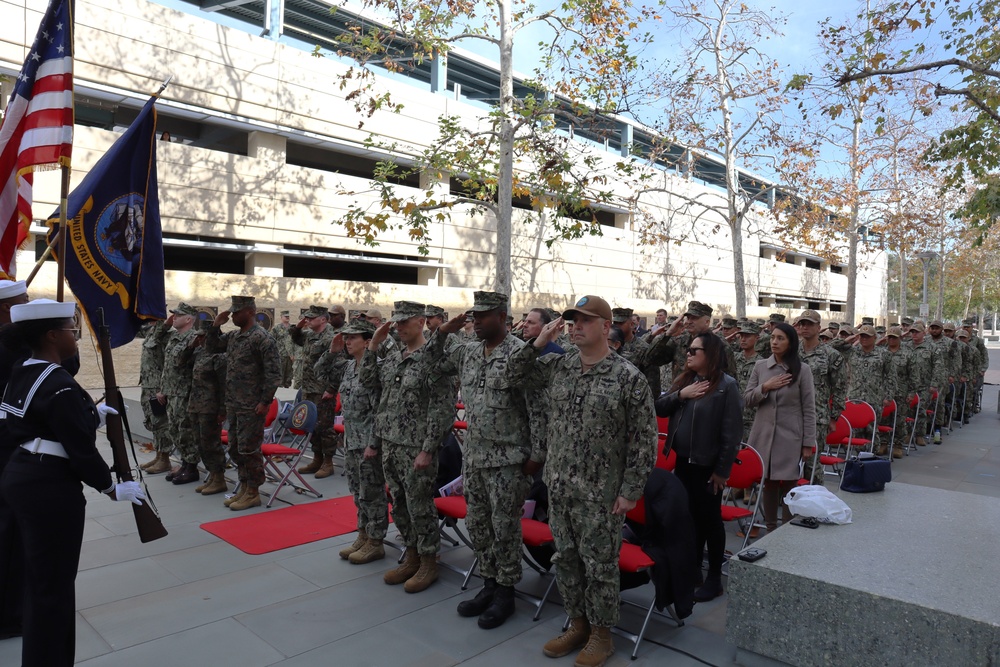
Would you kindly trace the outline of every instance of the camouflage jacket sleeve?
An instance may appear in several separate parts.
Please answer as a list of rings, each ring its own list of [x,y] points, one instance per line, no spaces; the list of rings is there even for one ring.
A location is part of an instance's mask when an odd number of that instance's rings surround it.
[[[266,405],[271,403],[280,384],[282,371],[280,358],[274,338],[269,335],[258,336],[257,344],[262,364],[262,377],[260,402]]]
[[[828,375],[831,389],[832,405],[830,411],[830,423],[836,422],[845,407],[848,384],[847,365],[842,355],[834,350],[830,357],[830,361]]]
[[[531,451],[529,459],[543,464],[547,457],[547,421],[548,415],[547,404],[544,390],[533,389],[525,391],[525,397],[528,415],[529,428],[531,443]]]
[[[989,355],[983,338],[977,337],[976,340],[976,347],[979,354],[979,371],[982,373],[989,369]]]
[[[934,370],[932,374],[932,385],[940,390],[944,388],[948,385],[948,366],[946,356],[941,346],[933,343],[934,350],[932,355],[934,360],[933,365]]]
[[[225,412],[226,371],[227,367],[226,356],[222,353],[213,354],[213,362],[216,374],[216,399],[220,414]]]
[[[366,348],[363,354],[359,370],[359,380],[362,385],[369,389],[380,389],[382,385],[377,354]]]
[[[432,334],[425,348],[426,355],[425,362],[435,373],[448,377],[457,376],[461,371],[462,361],[464,357],[466,345],[462,343],[452,344],[448,341],[455,341],[455,336],[448,334],[443,334],[439,329]]]
[[[221,327],[213,326],[209,328],[206,340],[206,347],[211,351],[217,353],[225,352],[227,348],[229,335],[222,333]]]
[[[626,400],[626,412],[625,423],[633,426],[628,441],[628,451],[622,485],[618,495],[630,500],[637,500],[643,495],[645,484],[656,460],[657,440],[657,425],[652,394],[644,377],[636,377]]]
[[[884,351],[883,354],[883,369],[884,387],[883,400],[890,399],[897,395],[897,375],[894,370],[891,355]],[[878,414],[881,414],[881,406],[873,406]]]
[[[342,352],[331,353],[328,349],[321,356],[314,366],[314,372],[316,377],[323,385],[326,392],[333,394],[337,394],[347,366],[351,359]]]
[[[512,386],[521,387],[525,389],[542,389],[548,386],[551,378],[551,369],[547,361],[547,357],[559,355],[550,355],[540,356],[540,351],[534,347],[534,338],[509,358],[506,370],[508,380]]]
[[[304,329],[300,328],[297,326],[291,326],[288,330],[289,337],[294,345],[302,346],[308,341],[308,337]]]
[[[652,339],[646,339],[650,344],[648,348],[642,351],[641,358],[642,366],[661,366],[672,363],[676,349],[676,344],[673,339],[668,336],[662,334]]]
[[[432,454],[438,451],[445,435],[455,422],[455,388],[453,382],[444,380],[443,376],[429,368],[425,368],[426,378],[429,388],[426,418],[426,430],[421,450]]]
[[[977,350],[971,345],[965,344],[963,348],[963,366],[962,377],[963,375],[968,381],[976,375],[979,364]]]

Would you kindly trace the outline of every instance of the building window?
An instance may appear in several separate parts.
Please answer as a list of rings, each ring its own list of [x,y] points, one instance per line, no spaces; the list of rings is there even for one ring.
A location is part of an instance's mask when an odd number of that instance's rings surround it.
[[[379,160],[364,156],[344,152],[340,152],[321,147],[301,144],[289,141],[286,150],[286,162],[292,165],[342,174],[367,179],[372,179],[378,164]],[[399,178],[389,179],[397,184],[415,188],[420,188],[420,178],[418,173],[411,173]]]
[[[831,304],[829,307],[829,311],[834,312],[842,312],[843,310],[843,305],[839,304]]]
[[[837,265],[831,264],[830,268],[831,272],[839,274],[843,274],[844,270],[844,267]]]
[[[821,262],[818,260],[806,259],[805,266],[806,264],[806,268],[818,270],[821,270],[822,266]]]
[[[243,275],[245,271],[245,256],[243,252],[213,248],[202,248],[183,246],[173,246],[165,245],[163,249],[164,255],[164,269],[169,270]]]
[[[821,309],[821,304],[818,302],[809,301],[807,305],[807,308],[813,310],[817,310],[817,311]]]

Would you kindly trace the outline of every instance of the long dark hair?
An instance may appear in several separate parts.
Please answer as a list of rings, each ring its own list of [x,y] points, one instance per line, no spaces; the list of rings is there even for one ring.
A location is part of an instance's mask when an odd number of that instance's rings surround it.
[[[800,374],[802,361],[799,355],[799,341],[797,333],[793,327],[787,323],[783,322],[775,323],[774,329],[780,330],[788,338],[789,344],[789,348],[783,356],[782,361],[792,376],[792,383],[796,382]]]
[[[720,382],[728,365],[725,349],[726,343],[718,336],[711,332],[704,332],[692,338],[689,345],[698,339],[702,341],[705,355],[709,365],[704,377],[711,383],[706,395],[710,394]],[[670,391],[677,391],[695,381],[696,372],[686,367],[681,374],[674,381]]]

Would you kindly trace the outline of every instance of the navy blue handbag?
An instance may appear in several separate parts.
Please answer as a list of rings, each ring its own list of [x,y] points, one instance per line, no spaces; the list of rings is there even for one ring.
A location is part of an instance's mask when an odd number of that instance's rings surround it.
[[[855,457],[848,460],[845,464],[842,475],[840,489],[855,493],[866,493],[883,491],[887,483],[891,481],[892,476],[891,469],[891,461],[869,455],[865,458]]]

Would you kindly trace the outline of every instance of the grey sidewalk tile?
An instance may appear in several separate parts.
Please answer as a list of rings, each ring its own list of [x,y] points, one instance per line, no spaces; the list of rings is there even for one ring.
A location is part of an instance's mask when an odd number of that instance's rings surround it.
[[[961,492],[970,493],[978,495],[986,495],[1000,498],[1000,485],[987,485],[964,482],[956,486],[955,490]]]
[[[313,585],[277,565],[269,564],[84,610],[83,615],[115,650],[131,646],[256,609],[275,602],[292,599],[315,590]]]
[[[75,659],[77,663],[102,655],[110,653],[113,649],[78,612],[76,616],[76,648]],[[9,666],[21,665],[21,638],[12,638],[0,641],[0,665]]]
[[[407,594],[401,586],[387,586],[381,579],[387,567],[368,576],[239,615],[235,618],[285,655],[292,656],[340,639],[457,595],[458,587],[438,582],[420,594]],[[358,567],[344,564],[343,567]]]
[[[86,570],[79,572],[76,581],[76,603],[78,609],[85,609],[180,585],[182,581],[148,557]]]
[[[238,665],[242,667],[265,667],[283,659],[282,655],[231,618],[187,630],[80,663],[82,667],[126,667],[164,665],[204,664],[209,665]]]
[[[340,558],[338,554],[345,544],[353,543],[353,538],[338,543],[327,548],[278,560],[278,564],[321,588],[327,588],[357,579],[369,577],[375,573],[381,574],[395,565],[395,560],[398,552],[390,548],[386,550],[386,559],[367,564],[354,565]]]
[[[84,544],[81,553],[80,570],[176,551],[217,541],[219,539],[202,529],[196,524],[187,524],[169,529],[167,536],[158,540],[144,544],[140,542],[137,535],[116,536],[89,541]]]
[[[384,623],[311,650],[275,664],[273,667],[314,667],[322,665],[349,665],[353,667],[449,667],[458,664],[454,658],[420,640],[399,641],[393,636],[395,620]]]
[[[113,532],[100,523],[94,518],[87,517],[84,526],[84,542],[86,542],[116,536]]]

